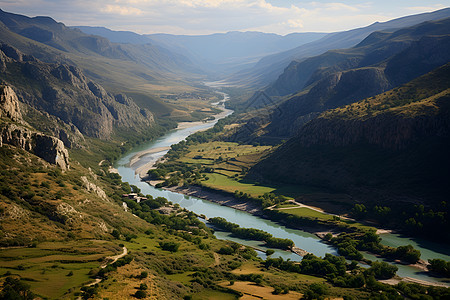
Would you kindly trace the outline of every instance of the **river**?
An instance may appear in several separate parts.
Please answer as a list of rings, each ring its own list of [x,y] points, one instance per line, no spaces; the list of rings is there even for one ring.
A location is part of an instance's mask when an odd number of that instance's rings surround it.
[[[149,194],[155,197],[163,197],[199,215],[203,214],[209,218],[214,217],[222,217],[243,227],[261,229],[279,238],[287,238],[293,240],[296,246],[318,256],[323,256],[327,253],[337,254],[335,248],[323,243],[319,238],[312,234],[299,230],[291,229],[269,220],[254,216],[246,212],[227,207],[208,201],[153,187],[140,179],[138,173],[167,153],[167,148],[171,145],[179,142],[195,132],[211,128],[219,120],[233,112],[224,108],[224,103],[228,98],[227,94],[221,93],[225,99],[215,104],[225,109],[223,113],[213,121],[196,123],[190,127],[182,126],[178,129],[172,130],[164,136],[139,146],[125,155],[116,163],[116,167],[123,180],[140,188],[143,194]],[[422,252],[422,258],[426,259],[433,258],[440,258],[450,261],[449,250],[432,244],[429,249],[424,247],[427,243],[419,243],[397,235],[383,233],[382,238],[384,244],[394,246],[411,244]],[[407,277],[434,282],[444,282],[439,278],[434,278],[422,273],[417,268],[396,264],[399,268],[398,274],[403,277]],[[231,240],[249,246],[266,249],[260,242],[244,240],[232,237],[228,233],[217,231],[215,234],[217,238]],[[295,261],[301,260],[300,256],[288,251],[276,250],[272,257],[281,257]],[[369,254],[364,254],[367,258],[380,260]],[[265,253],[258,251],[260,257],[265,259]]]

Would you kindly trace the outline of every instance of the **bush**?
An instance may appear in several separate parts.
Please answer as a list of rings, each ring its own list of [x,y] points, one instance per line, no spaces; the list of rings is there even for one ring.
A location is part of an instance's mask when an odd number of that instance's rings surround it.
[[[179,248],[180,244],[171,241],[169,242],[159,242],[160,247],[164,250],[167,251],[173,252],[177,252]]]
[[[142,290],[138,290],[134,295],[134,297],[139,298],[137,299],[142,299],[147,297],[147,293],[146,292]]]
[[[143,270],[139,276],[138,274],[138,278],[143,279],[148,277],[148,272],[144,271]]]
[[[320,283],[312,283],[308,288],[308,289],[304,294],[303,298],[301,299],[323,299],[324,297],[324,295],[326,295],[328,291],[328,287],[324,284]]]
[[[395,266],[385,262],[373,262],[371,267],[366,271],[370,274],[373,274],[374,277],[378,279],[389,279],[395,276],[396,273],[398,269],[399,268]]]

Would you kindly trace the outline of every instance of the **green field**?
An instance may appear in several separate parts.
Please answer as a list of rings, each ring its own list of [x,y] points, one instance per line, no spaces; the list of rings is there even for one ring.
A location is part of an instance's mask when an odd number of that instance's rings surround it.
[[[13,248],[0,250],[0,274],[9,274],[19,276],[30,285],[33,292],[39,295],[53,299],[61,298],[69,289],[80,286],[92,280],[89,276],[89,272],[93,269],[99,267],[103,258],[107,256],[115,255],[119,252],[113,244],[109,242],[91,241],[81,241],[77,242],[47,242],[38,244],[36,248]]]
[[[253,197],[257,197],[267,193],[273,193],[276,195],[283,195],[292,198],[302,194],[314,192],[315,190],[307,187],[290,185],[276,186],[261,185],[260,183],[248,181],[245,177],[248,170],[265,156],[273,148],[270,146],[264,146],[242,145],[231,142],[223,142],[216,141],[206,143],[190,145],[187,150],[177,161],[190,165],[200,165],[214,170],[209,173],[203,173],[207,178],[202,181],[202,185],[214,189],[230,193],[237,191],[245,193]]]
[[[281,211],[286,213],[304,217],[315,218],[322,220],[332,220],[334,216],[329,214],[319,212],[306,207],[297,207],[299,208],[285,209],[281,210]]]
[[[333,220],[336,216],[329,214],[324,213],[311,209],[307,207],[299,207],[297,208],[292,208],[279,210],[283,212],[283,213],[290,214],[302,217],[306,217],[326,221]],[[342,218],[341,217],[340,221],[354,227],[367,230],[368,229],[376,229],[373,227],[369,226],[361,224],[361,223],[346,219]],[[282,206],[284,205],[280,205],[278,206]],[[279,208],[281,207],[276,207]]]
[[[235,300],[239,299],[237,296],[232,294],[218,291],[214,290],[205,290],[200,293],[194,294],[192,297],[193,300],[212,300],[210,299],[219,300]]]
[[[256,185],[252,183],[244,183],[224,175],[216,173],[208,174],[207,175],[209,179],[204,181],[203,180],[203,184],[208,187],[225,191],[230,193],[234,193],[234,191],[238,190],[249,194],[253,196],[257,196],[262,195],[265,193],[269,193],[274,191],[276,189],[269,187]]]

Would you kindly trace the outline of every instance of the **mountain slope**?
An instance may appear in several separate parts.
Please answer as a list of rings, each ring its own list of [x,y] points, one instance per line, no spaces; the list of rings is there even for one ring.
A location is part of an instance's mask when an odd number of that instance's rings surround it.
[[[47,45],[67,53],[95,56],[99,55],[105,57],[114,59],[129,60],[139,64],[143,64],[156,71],[163,71],[168,73],[185,72],[190,69],[194,69],[187,58],[179,54],[172,53],[166,49],[149,44],[145,45],[136,45],[132,47],[111,43],[108,39],[98,36],[90,35],[86,34],[79,30],[70,28],[61,23],[59,23],[49,17],[38,17],[30,18],[25,16],[8,13],[0,10],[0,21],[11,31],[22,36]]]
[[[310,119],[326,109],[330,109],[358,101],[362,99],[376,95],[408,81],[450,61],[450,18],[438,21],[427,22],[390,33],[380,32],[375,32],[354,48],[329,51],[322,55],[307,59],[302,62],[293,62],[273,85],[268,89],[267,93],[283,93],[304,88],[301,92],[287,98],[271,97],[273,103],[281,102],[271,114],[270,122],[265,124],[262,135],[266,139],[278,138],[279,140],[291,137]],[[248,122],[261,123],[257,120]],[[256,111],[256,119],[259,117]]]
[[[309,57],[318,55],[332,49],[348,48],[358,44],[373,32],[382,30],[391,32],[399,28],[412,26],[427,21],[443,19],[450,17],[450,8],[447,8],[433,12],[415,15],[400,18],[381,23],[377,22],[369,26],[342,32],[332,33],[318,40],[287,51],[262,58],[256,65],[248,69],[239,72],[227,78],[227,81],[233,84],[251,86],[255,88],[261,88],[273,82],[294,59],[300,61]]]
[[[140,106],[152,111],[154,106],[158,115],[170,115],[176,108],[157,97],[169,89],[179,93],[192,89],[192,81],[199,80],[202,75],[192,73],[198,71],[185,56],[173,53],[163,48],[149,44],[139,45],[114,44],[104,38],[85,34],[77,29],[71,29],[49,18],[43,17],[32,18],[0,11],[0,42],[13,46],[27,55],[31,55],[44,62],[51,63],[61,63],[78,67],[90,79],[103,86],[106,90],[116,93],[130,93],[141,99]],[[48,32],[47,39],[40,38],[40,31]]]
[[[31,56],[22,53],[16,49],[6,44],[0,44],[0,62],[1,68],[0,79],[14,88],[21,102],[25,103],[37,111],[44,112],[56,117],[73,127],[72,132],[79,131],[88,136],[109,139],[116,130],[131,130],[137,132],[142,132],[151,126],[154,122],[151,112],[145,109],[141,109],[131,100],[122,94],[114,95],[106,92],[103,87],[90,80],[76,67],[63,64],[51,64],[42,62]]]
[[[163,34],[156,34],[146,35],[150,40],[176,52],[189,53],[192,58],[206,70],[214,71],[217,75],[222,72],[234,72],[254,63],[262,57],[269,54],[287,50],[318,39],[326,35],[322,33],[295,33],[284,36],[274,34],[258,32],[228,32],[208,35],[194,36],[187,36]]]
[[[448,64],[438,69],[396,89],[356,103],[325,112],[304,126],[297,135],[277,150],[269,157],[255,166],[251,171],[252,176],[261,176],[270,180],[312,185],[341,190],[355,194],[362,193],[362,198],[372,199],[367,195],[375,190],[395,198],[403,196],[422,199],[435,203],[445,198],[449,191],[447,181],[450,176],[450,162],[448,155],[450,144],[450,65]]]
[[[404,83],[432,69],[437,66],[427,69],[423,72],[419,67],[405,63],[409,59],[413,59],[411,55],[417,55],[418,48],[422,47],[423,52],[427,51],[424,45],[429,43],[428,48],[433,48],[433,43],[437,44],[440,41],[432,42],[432,37],[441,36],[447,36],[450,32],[450,21],[448,18],[438,21],[434,21],[426,22],[389,33],[389,32],[378,31],[371,34],[359,44],[354,47],[347,49],[331,50],[321,55],[309,58],[301,62],[293,61],[273,84],[268,87],[266,91],[269,95],[282,96],[294,93],[313,83],[325,75],[338,71],[379,65],[396,54],[411,46],[416,41],[418,41],[425,36],[430,36],[427,40],[421,42],[416,47],[409,50],[410,56],[403,56],[403,61],[390,65],[388,70],[392,72],[397,69],[397,73],[388,76],[400,83]],[[447,49],[446,45],[442,45],[441,49],[435,49],[435,53],[430,58],[428,64],[432,65],[432,59],[439,63],[449,56],[444,53]],[[416,76],[407,73],[402,77],[397,76],[404,71],[404,65],[410,65],[409,69],[414,69]],[[429,53],[423,53],[422,57]],[[443,53],[436,53],[440,50]],[[401,71],[396,68],[401,68]]]

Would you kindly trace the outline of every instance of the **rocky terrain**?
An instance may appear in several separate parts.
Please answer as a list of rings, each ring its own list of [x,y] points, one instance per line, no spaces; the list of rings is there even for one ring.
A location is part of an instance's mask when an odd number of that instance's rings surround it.
[[[140,108],[129,98],[122,94],[110,94],[100,85],[90,80],[76,67],[63,64],[56,64],[44,63],[33,57],[22,53],[13,47],[6,44],[0,44],[0,64],[3,70],[0,74],[2,82],[14,87],[20,101],[41,112],[45,112],[59,119],[73,127],[73,131],[79,131],[87,136],[105,139],[110,139],[114,130],[134,130],[138,132],[147,128],[154,123],[153,115],[149,110]]]
[[[1,120],[0,127],[0,147],[6,143],[30,152],[40,157],[50,163],[57,165],[63,170],[69,169],[69,154],[62,141],[55,137],[46,135],[31,129],[28,124],[22,120],[22,115],[19,106],[18,98],[10,86],[0,86],[0,116]]]

